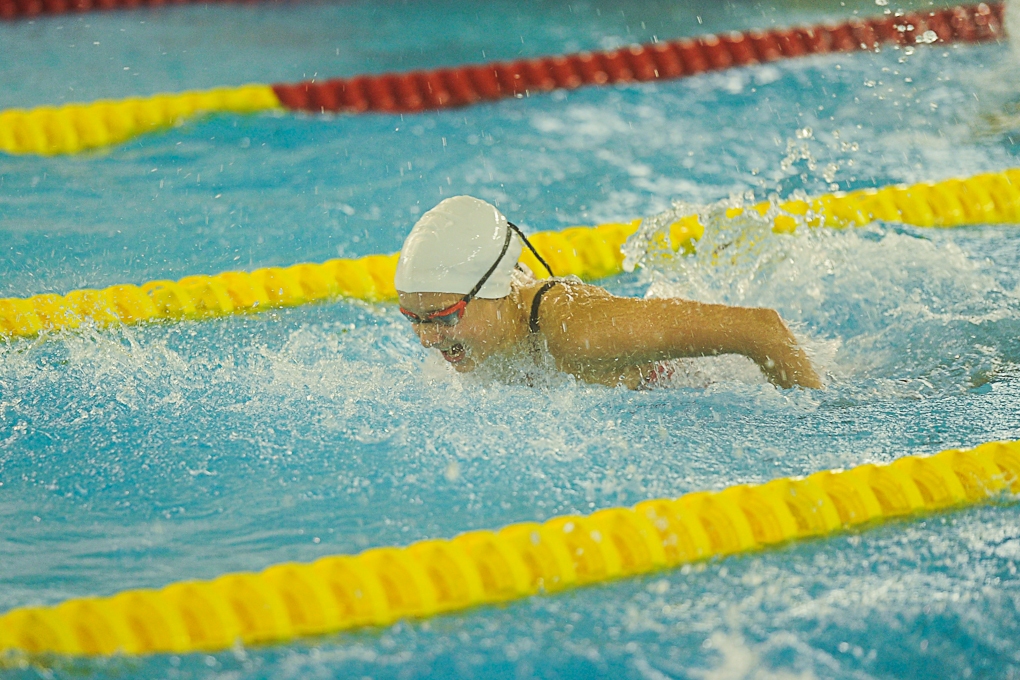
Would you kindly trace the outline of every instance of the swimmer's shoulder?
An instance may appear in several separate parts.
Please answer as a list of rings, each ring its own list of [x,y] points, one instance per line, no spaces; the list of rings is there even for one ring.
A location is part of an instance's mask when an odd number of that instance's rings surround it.
[[[583,309],[590,301],[614,297],[607,291],[597,286],[585,283],[578,278],[573,276],[534,280],[521,290],[521,300],[530,312],[529,318],[535,322],[531,327],[547,336],[556,336],[567,331],[567,321],[579,315],[583,316]]]
[[[526,303],[530,305],[536,296],[541,296],[541,308],[544,312],[546,305],[561,307],[572,302],[582,302],[588,299],[614,297],[604,289],[594,285],[586,283],[576,276],[568,276],[539,279],[532,279],[520,287],[521,299]]]

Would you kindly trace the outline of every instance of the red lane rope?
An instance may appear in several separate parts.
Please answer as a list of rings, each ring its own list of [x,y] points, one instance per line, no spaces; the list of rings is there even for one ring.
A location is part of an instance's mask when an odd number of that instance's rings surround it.
[[[255,0],[0,0],[0,20],[14,20],[31,18],[42,15],[58,15],[68,13],[81,13],[96,10],[132,9],[144,7],[151,8],[176,5],[217,3],[246,4],[254,4]]]
[[[368,112],[409,113],[454,107],[560,89],[573,89],[581,86],[681,78],[705,72],[807,55],[875,49],[882,44],[912,45],[919,43],[982,42],[1003,37],[1003,4],[982,4],[872,19],[855,19],[840,24],[766,31],[753,30],[621,48],[617,50],[548,57],[402,73],[395,73],[272,86],[283,107],[317,113],[334,112]]]

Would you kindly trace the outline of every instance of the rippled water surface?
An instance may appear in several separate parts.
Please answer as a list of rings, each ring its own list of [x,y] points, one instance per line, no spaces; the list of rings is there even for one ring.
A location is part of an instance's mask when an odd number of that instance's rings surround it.
[[[682,297],[778,308],[811,352],[828,381],[822,392],[776,390],[749,363],[729,357],[691,362],[680,386],[636,393],[554,378],[536,388],[456,378],[420,348],[394,306],[339,302],[219,320],[78,331],[0,344],[0,610],[301,560],[574,512],[1020,436],[1020,234],[1013,225],[935,231],[882,223],[855,230],[774,235],[752,222],[716,220],[718,202],[931,180],[1020,166],[1017,64],[1007,43],[815,57],[661,83],[577,90],[417,116],[214,116],[105,151],[72,157],[0,157],[0,297],[394,251],[419,214],[444,197],[467,192],[497,203],[514,221],[533,231],[699,209],[709,222],[711,243],[739,242],[729,257],[660,258],[629,244],[638,271],[604,282],[616,294]],[[0,666],[1,677],[372,678],[1013,678],[1020,677],[1020,508],[1008,503],[913,520],[587,589],[381,629],[214,654]],[[0,106],[9,107],[242,83],[406,69],[602,47],[727,29],[792,24],[898,9],[865,3],[820,7],[695,4],[351,2],[179,8],[52,18],[1,26]]]

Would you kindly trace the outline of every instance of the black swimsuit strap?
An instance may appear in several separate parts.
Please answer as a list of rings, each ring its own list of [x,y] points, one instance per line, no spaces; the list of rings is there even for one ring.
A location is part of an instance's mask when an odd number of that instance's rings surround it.
[[[533,299],[529,321],[529,329],[532,334],[539,332],[539,309],[542,297],[546,292],[560,282],[555,280],[548,281],[538,290]]]

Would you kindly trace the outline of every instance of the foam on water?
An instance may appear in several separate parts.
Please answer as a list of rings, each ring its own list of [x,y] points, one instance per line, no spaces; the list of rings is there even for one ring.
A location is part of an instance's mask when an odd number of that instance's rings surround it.
[[[725,218],[725,211],[744,204],[740,196],[703,207],[678,202],[675,208],[645,221],[625,247],[627,267],[642,265],[649,297],[683,297],[707,302],[776,308],[801,335],[811,355],[833,381],[854,391],[880,389],[900,397],[917,393],[968,390],[988,385],[1002,371],[1008,376],[1020,360],[1020,302],[1016,277],[1004,281],[990,258],[976,257],[959,245],[920,229],[878,224],[862,229],[840,231],[802,228],[793,236],[771,233],[772,210],[765,217],[750,209],[737,218]],[[695,213],[707,227],[692,256],[675,255],[668,245],[669,224]],[[1017,236],[997,230],[997,237],[1015,241]]]

